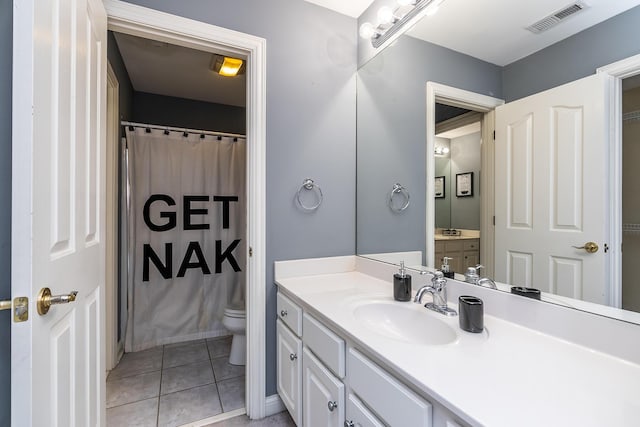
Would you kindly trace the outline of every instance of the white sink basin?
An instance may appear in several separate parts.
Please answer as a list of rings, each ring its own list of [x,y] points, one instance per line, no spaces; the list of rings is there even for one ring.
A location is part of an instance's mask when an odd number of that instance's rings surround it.
[[[457,340],[456,330],[442,320],[436,318],[440,314],[427,312],[427,309],[420,305],[411,302],[397,303],[390,301],[370,301],[357,306],[354,310],[354,317],[372,331],[389,338],[415,344],[432,345],[441,345],[453,343]]]

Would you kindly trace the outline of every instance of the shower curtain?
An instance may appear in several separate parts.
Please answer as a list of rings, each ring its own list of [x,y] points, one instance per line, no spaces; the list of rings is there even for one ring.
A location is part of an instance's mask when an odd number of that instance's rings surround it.
[[[125,352],[137,351],[159,345],[226,334],[222,321],[224,308],[229,305],[244,309],[246,235],[245,168],[246,144],[245,139],[141,128],[127,128],[126,135],[128,150],[128,295]]]

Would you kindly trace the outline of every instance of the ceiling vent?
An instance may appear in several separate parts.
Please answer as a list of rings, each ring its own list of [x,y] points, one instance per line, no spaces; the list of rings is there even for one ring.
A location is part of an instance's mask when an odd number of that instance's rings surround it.
[[[587,8],[589,6],[585,3],[580,1],[579,2],[575,2],[552,14],[525,28],[535,34],[539,34],[555,26],[564,20]]]

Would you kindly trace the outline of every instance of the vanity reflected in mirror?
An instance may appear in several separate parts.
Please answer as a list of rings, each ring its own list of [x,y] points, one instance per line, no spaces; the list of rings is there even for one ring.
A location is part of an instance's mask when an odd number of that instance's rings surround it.
[[[607,20],[595,20],[576,33],[566,33],[553,44],[531,46],[523,35],[519,52],[516,38],[505,43],[493,41],[482,17],[495,13],[489,8],[467,11],[460,0],[446,0],[436,16],[428,16],[362,65],[358,71],[357,126],[357,254],[397,264],[400,260],[415,268],[440,268],[445,255],[460,280],[466,268],[479,262],[487,267],[481,275],[495,278],[501,290],[509,292],[511,285],[542,289],[542,299],[640,324],[640,286],[629,268],[640,253],[640,174],[633,172],[640,159],[640,148],[632,142],[640,130],[640,78],[639,46],[621,34],[633,33],[640,18],[639,2],[627,2]],[[410,205],[401,212],[390,209],[387,201],[396,182],[402,184],[410,196]],[[454,27],[455,20],[471,11],[479,28]],[[585,14],[598,15],[606,2],[596,1]],[[489,34],[485,44],[480,43],[478,34]],[[475,121],[467,122],[459,118],[475,114]],[[546,8],[564,6],[551,0]],[[475,39],[465,44],[462,34]],[[589,59],[575,53],[589,51]],[[449,116],[438,109],[456,112]],[[529,16],[533,23],[540,16]]]

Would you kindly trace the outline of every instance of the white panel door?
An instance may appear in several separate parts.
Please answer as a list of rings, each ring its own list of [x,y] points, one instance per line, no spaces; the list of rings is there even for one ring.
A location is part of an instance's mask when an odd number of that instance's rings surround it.
[[[608,200],[607,185],[607,151],[608,131],[606,105],[606,87],[600,75],[595,75],[500,106],[496,110],[496,176],[495,279],[518,286],[534,287],[546,292],[603,304],[609,303],[606,288],[605,272],[607,255],[605,251]],[[595,242],[600,248],[595,254],[579,248],[587,242]]]
[[[302,392],[303,400],[302,406],[303,410],[303,425],[306,427],[337,427],[342,426],[345,419],[345,400],[344,385],[305,347],[303,350],[303,388]]]
[[[12,295],[29,297],[29,320],[12,324],[12,423],[16,426],[96,426],[105,424],[104,321],[104,260],[105,140],[106,16],[102,3],[97,0],[23,0],[14,2],[13,112]],[[61,302],[68,301],[73,290],[78,292],[75,301],[52,305],[47,314],[40,315],[36,309],[39,290],[49,287],[53,295],[62,295]]]

